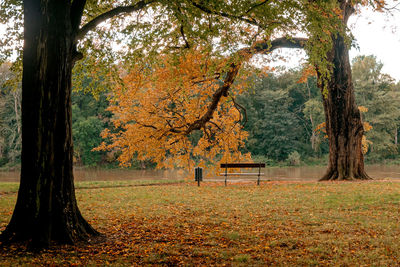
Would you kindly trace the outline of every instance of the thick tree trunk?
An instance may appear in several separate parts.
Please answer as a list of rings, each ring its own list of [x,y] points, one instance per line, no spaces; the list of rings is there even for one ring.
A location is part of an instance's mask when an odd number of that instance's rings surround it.
[[[349,48],[344,39],[341,35],[332,36],[333,42],[332,50],[327,55],[328,61],[332,63],[333,68],[330,81],[319,78],[319,84],[322,93],[327,89],[328,93],[323,99],[326,122],[326,127],[329,143],[329,162],[327,172],[320,180],[342,180],[365,179],[370,179],[364,169],[364,159],[362,151],[362,138],[364,131],[360,113],[355,102],[354,92],[350,62],[348,52]],[[346,25],[347,21],[353,10],[351,4],[346,4],[347,1],[340,1],[343,12],[343,24]]]
[[[63,243],[72,243],[78,240],[83,240],[98,234],[85,220],[78,209],[75,194],[73,174],[73,154],[71,130],[71,76],[75,52],[74,37],[70,15],[71,1],[51,0],[45,1],[33,0],[24,2],[24,41],[22,95],[22,136],[21,179],[17,202],[11,221],[1,236],[2,241],[31,241],[32,246],[37,247],[47,246],[52,241],[57,241]]]

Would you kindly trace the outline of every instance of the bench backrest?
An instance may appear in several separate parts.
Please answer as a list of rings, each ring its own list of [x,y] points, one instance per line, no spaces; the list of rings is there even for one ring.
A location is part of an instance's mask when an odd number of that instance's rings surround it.
[[[265,168],[265,163],[221,163],[220,166],[222,168]]]

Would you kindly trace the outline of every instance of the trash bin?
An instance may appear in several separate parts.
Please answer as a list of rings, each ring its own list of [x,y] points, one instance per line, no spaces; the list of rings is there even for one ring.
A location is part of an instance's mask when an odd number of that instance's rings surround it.
[[[196,167],[195,170],[195,181],[199,181],[197,182],[203,181],[203,168],[199,167]]]

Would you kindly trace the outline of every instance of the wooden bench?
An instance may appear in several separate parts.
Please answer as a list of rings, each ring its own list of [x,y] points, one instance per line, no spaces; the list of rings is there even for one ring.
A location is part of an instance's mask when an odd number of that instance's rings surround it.
[[[260,179],[261,175],[264,175],[264,173],[261,173],[261,168],[265,168],[265,163],[221,163],[219,168],[224,168],[225,172],[219,174],[225,176],[225,187],[227,184],[227,177],[230,176],[256,176],[258,177],[257,181],[257,185],[261,184],[260,183]],[[258,168],[258,173],[254,172],[255,173],[240,173],[242,172],[234,173],[228,173],[228,169],[232,169],[233,168],[239,169],[244,168]]]

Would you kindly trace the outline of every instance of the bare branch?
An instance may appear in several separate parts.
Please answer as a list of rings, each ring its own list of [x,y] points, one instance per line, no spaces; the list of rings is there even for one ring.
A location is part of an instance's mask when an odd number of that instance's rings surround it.
[[[134,122],[141,126],[147,128],[151,128],[155,130],[158,130],[158,128],[153,125],[149,125],[141,123],[137,121]]]
[[[189,42],[188,41],[186,37],[184,32],[184,28],[183,25],[181,25],[180,30],[180,32],[185,43],[184,49],[185,48],[190,48]]]
[[[192,83],[193,85],[198,84],[199,84],[209,81],[213,81],[219,79],[221,75],[220,73],[215,73],[214,76],[208,77],[203,76],[203,79],[194,81]],[[195,78],[191,79],[194,80],[194,79]]]
[[[215,126],[220,130],[222,130],[222,129],[219,125],[212,121],[209,121],[209,123],[213,124]]]
[[[241,111],[242,109],[244,116],[243,125],[241,125],[242,130],[243,129],[247,123],[248,120],[246,108],[241,105],[240,104],[236,102],[234,97],[232,97],[232,100],[236,109],[238,110],[240,114],[242,114]],[[242,115],[241,116],[242,118]]]
[[[259,2],[261,3],[256,4],[248,9],[245,13],[246,13],[246,14],[259,7],[267,3],[269,0],[265,0],[263,1]]]
[[[152,3],[159,1],[157,0],[141,0],[134,5],[128,6],[122,6],[115,8],[100,15],[90,21],[81,28],[76,36],[76,40],[81,40],[89,31],[93,30],[96,26],[110,18],[126,13],[130,13],[141,10]]]
[[[223,12],[216,11],[211,9],[206,6],[202,5],[194,0],[189,1],[191,2],[193,6],[208,14],[221,16],[226,18],[233,19],[245,22],[251,24],[251,25],[261,27],[261,26],[258,22],[253,19],[246,18],[242,16],[234,15]]]

